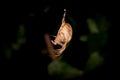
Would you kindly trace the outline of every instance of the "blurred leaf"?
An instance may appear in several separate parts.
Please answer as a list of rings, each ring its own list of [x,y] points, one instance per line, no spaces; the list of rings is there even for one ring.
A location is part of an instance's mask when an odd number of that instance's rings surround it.
[[[87,19],[88,27],[91,33],[99,33],[99,31],[95,21],[91,19]]]
[[[96,21],[96,25],[97,24],[100,31],[103,32],[107,31],[108,29],[111,25],[106,19],[105,16],[98,16]]]
[[[25,32],[24,27],[25,26],[21,25],[20,24],[18,32],[17,43],[12,43],[11,45],[14,50],[19,50],[22,44],[24,44],[26,41],[25,36]]]
[[[7,48],[5,50],[5,54],[7,59],[10,59],[12,55],[12,53],[11,49]]]
[[[68,64],[63,61],[57,60],[54,61],[48,65],[48,71],[50,75],[54,75],[54,76],[59,78],[60,79],[67,79],[79,76],[81,76],[85,73],[81,70],[76,69],[78,68],[72,67],[72,66]]]
[[[18,33],[18,37],[23,37],[25,33],[24,27],[25,26],[21,25],[19,27]]]
[[[19,50],[20,46],[21,45],[13,43],[12,46],[13,49],[15,50]]]
[[[95,52],[91,54],[86,65],[86,69],[87,71],[92,70],[99,66],[103,63],[103,57],[99,55],[101,54],[97,53],[99,52]]]
[[[81,37],[80,35],[80,40],[84,42],[86,42],[88,40],[88,36],[86,35],[82,35]]]
[[[24,44],[26,41],[26,39],[24,38],[18,38],[17,43],[20,44]]]
[[[47,6],[44,10],[45,14],[46,13],[49,11],[50,7],[51,6]]]
[[[107,32],[102,32],[98,35],[99,45],[100,47],[104,47],[104,46],[107,42],[108,36]]]
[[[99,44],[98,35],[92,34],[91,33],[88,37],[88,50],[89,54],[90,54],[96,51],[99,51],[100,48]]]

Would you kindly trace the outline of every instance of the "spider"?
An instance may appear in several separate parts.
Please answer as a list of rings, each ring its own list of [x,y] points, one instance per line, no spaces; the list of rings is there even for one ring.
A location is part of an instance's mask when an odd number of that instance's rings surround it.
[[[59,55],[66,49],[67,42],[68,43],[69,43],[72,37],[73,32],[72,29],[71,25],[70,24],[65,22],[66,9],[64,9],[64,14],[62,19],[62,23],[59,30],[58,31],[56,36],[54,36],[55,38],[56,39],[52,40],[51,41],[53,45],[59,45],[62,47],[58,49],[57,48]]]

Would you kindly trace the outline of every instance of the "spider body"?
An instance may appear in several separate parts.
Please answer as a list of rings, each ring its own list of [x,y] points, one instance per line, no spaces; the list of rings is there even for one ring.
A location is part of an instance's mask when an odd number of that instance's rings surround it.
[[[58,49],[60,54],[65,50],[67,43],[69,43],[72,37],[72,32],[73,34],[72,28],[70,24],[65,22],[65,12],[62,20],[62,23],[59,30],[58,31],[58,32],[54,40],[50,41],[55,45],[59,45],[63,47],[59,49]],[[66,11],[66,10],[65,9],[65,11]]]

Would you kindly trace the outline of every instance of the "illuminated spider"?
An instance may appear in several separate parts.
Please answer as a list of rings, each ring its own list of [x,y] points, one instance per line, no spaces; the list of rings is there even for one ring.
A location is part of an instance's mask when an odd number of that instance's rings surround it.
[[[62,47],[58,49],[56,50],[58,50],[58,54],[56,55],[60,55],[66,48],[67,43],[69,43],[72,37],[73,32],[72,29],[71,25],[70,24],[65,22],[66,9],[64,9],[64,14],[62,19],[62,23],[59,30],[58,29],[57,35],[56,35],[54,40],[51,40],[52,44],[55,45],[59,45]]]

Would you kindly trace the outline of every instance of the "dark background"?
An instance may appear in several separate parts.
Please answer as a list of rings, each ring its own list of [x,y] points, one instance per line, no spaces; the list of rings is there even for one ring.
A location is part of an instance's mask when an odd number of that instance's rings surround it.
[[[113,7],[114,3],[109,1],[108,2],[97,0],[99,1],[90,1],[70,0],[44,0],[40,0],[38,1],[9,1],[3,2],[2,10],[1,13],[2,13],[1,18],[2,16],[1,25],[1,43],[2,49],[0,55],[1,60],[0,60],[2,65],[7,65],[7,67],[5,70],[11,71],[12,69],[13,73],[21,73],[21,75],[15,75],[20,76],[25,76],[30,75],[27,77],[34,77],[33,75],[39,79],[42,79],[42,76],[45,75],[44,79],[49,78],[48,74],[47,73],[47,66],[51,61],[51,60],[47,55],[43,55],[40,51],[47,47],[46,46],[44,39],[44,35],[46,32],[51,34],[55,34],[58,27],[61,23],[61,19],[63,15],[63,9],[65,8],[67,9],[67,13],[74,19],[77,25],[71,43],[72,43],[70,47],[68,47],[68,49],[72,50],[71,54],[67,55],[67,49],[65,53],[66,54],[64,58],[63,59],[73,66],[79,69],[84,69],[85,64],[87,59],[89,55],[87,55],[86,46],[87,43],[83,43],[78,41],[79,36],[83,34],[88,34],[89,32],[88,27],[87,29],[86,19],[90,17],[90,18],[94,18],[96,14],[104,15],[107,19],[112,25],[112,26],[108,31],[108,38],[107,45],[106,45],[103,50],[103,54],[104,52],[106,57],[105,59],[104,66],[101,68],[90,73],[87,73],[83,79],[87,77],[89,79],[93,78],[94,79],[98,78],[97,80],[99,80],[99,76],[100,77],[104,77],[109,78],[106,74],[111,75],[109,69],[112,73],[112,61],[111,57],[113,50],[112,43],[113,45],[114,40],[112,35],[113,35],[114,16],[117,15],[117,11],[114,9],[118,9]],[[16,51],[14,50],[12,51],[12,55],[10,59],[7,59],[4,53],[4,45],[6,45],[11,48],[11,43],[15,42],[17,37],[18,26],[21,25],[21,24],[25,26],[25,36],[27,41],[26,42],[20,49]],[[46,7],[50,8],[49,11],[45,13],[44,10]],[[76,53],[74,52],[85,53],[83,54],[72,54],[72,53]],[[10,68],[12,64],[15,67]],[[12,72],[7,72],[8,75]],[[79,67],[78,64],[81,63]],[[80,58],[75,58],[78,57]]]

